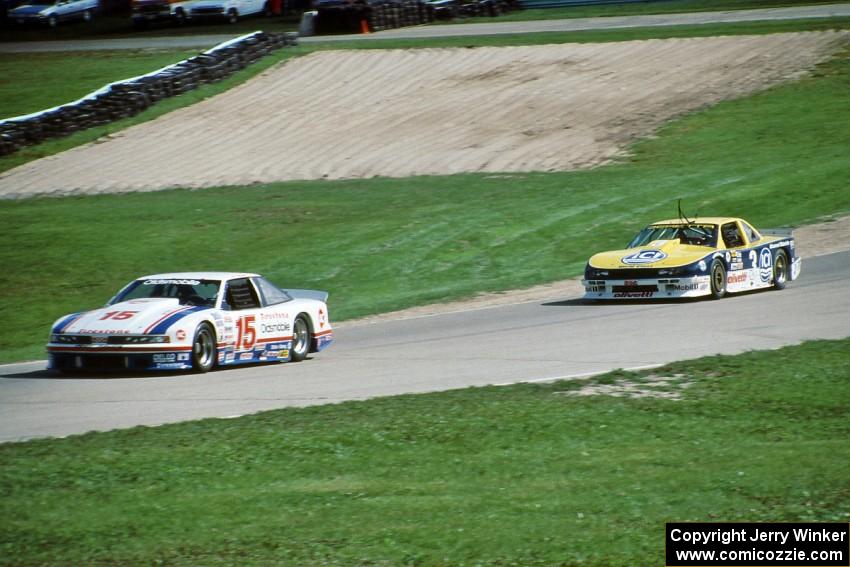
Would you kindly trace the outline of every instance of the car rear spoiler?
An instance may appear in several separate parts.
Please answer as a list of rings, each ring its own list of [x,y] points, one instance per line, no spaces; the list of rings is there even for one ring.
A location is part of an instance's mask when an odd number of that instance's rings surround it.
[[[775,228],[759,229],[759,233],[763,236],[770,236],[782,238],[789,238],[793,236],[792,234],[793,230],[790,228],[784,227],[779,228]]]
[[[295,299],[312,299],[327,303],[328,292],[322,291],[298,289],[286,289],[285,292]]]

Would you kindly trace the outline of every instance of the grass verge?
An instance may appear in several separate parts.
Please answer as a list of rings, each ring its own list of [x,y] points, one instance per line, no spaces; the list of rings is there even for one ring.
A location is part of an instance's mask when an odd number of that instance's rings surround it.
[[[665,521],[849,521],[850,495],[846,472],[850,411],[850,340],[813,342],[774,351],[711,357],[671,365],[648,373],[616,372],[588,380],[473,389],[268,412],[232,420],[210,420],[0,446],[0,564],[337,565],[661,565]],[[646,384],[645,389],[678,394],[682,399],[569,396],[590,384],[616,386],[625,382]],[[652,386],[652,375],[673,377],[665,387]]]
[[[241,270],[261,272],[283,286],[330,290],[331,315],[337,320],[572,277],[580,273],[590,252],[621,246],[642,224],[674,215],[676,198],[683,197],[687,210],[703,214],[739,215],[762,227],[793,225],[850,210],[845,181],[850,167],[850,109],[845,102],[850,82],[850,59],[840,58],[819,67],[812,77],[743,99],[727,102],[668,125],[656,138],[634,145],[630,160],[590,171],[501,175],[471,174],[441,177],[276,183],[251,187],[1,202],[0,213],[6,244],[0,251],[0,264],[9,267],[0,277],[0,361],[43,358],[43,342],[52,321],[62,314],[99,306],[126,282],[142,274],[176,270]]]
[[[23,115],[72,102],[112,82],[133,77],[156,70],[198,54],[198,49],[164,50],[142,50],[46,53],[0,54],[0,119]]]
[[[722,11],[745,10],[790,7],[798,7],[806,5],[821,5],[835,3],[831,0],[664,0],[621,4],[570,6],[571,7],[540,9],[530,9],[512,12],[499,17],[495,21],[519,21],[626,16]],[[469,19],[468,23],[495,20],[477,19]]]

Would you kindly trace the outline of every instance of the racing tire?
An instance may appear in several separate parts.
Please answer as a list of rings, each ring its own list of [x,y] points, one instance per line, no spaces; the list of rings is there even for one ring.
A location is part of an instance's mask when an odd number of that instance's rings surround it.
[[[712,298],[717,299],[721,299],[726,295],[727,281],[727,274],[726,269],[722,261],[716,258],[711,264],[710,275],[710,290]]]
[[[293,332],[292,345],[290,351],[290,360],[293,362],[299,362],[304,360],[310,351],[311,339],[310,327],[305,316],[303,314],[296,317],[293,327]]]
[[[83,21],[87,23],[92,21],[93,19],[93,15],[91,11],[89,10],[85,10],[82,15]]]
[[[229,24],[233,24],[237,23],[238,19],[238,12],[234,9],[232,8],[228,11],[227,16],[227,21]]]
[[[187,16],[185,12],[182,8],[178,8],[174,13],[174,18],[178,26],[179,25],[183,25],[187,23]]]
[[[209,371],[215,366],[217,350],[215,333],[208,323],[201,323],[196,330],[192,345],[192,364],[194,372],[205,373]]]
[[[789,279],[789,266],[788,257],[784,250],[778,250],[773,259],[773,288],[776,290],[781,290],[785,288]]]
[[[59,21],[57,16],[53,15],[51,15],[48,19],[48,25],[50,28],[54,28],[58,27],[58,25]]]

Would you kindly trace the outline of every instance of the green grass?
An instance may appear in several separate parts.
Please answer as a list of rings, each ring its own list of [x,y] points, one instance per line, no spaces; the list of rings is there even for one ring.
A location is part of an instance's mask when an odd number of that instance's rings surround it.
[[[630,16],[702,12],[792,7],[808,5],[819,5],[837,3],[831,0],[663,0],[623,4],[576,6],[560,8],[522,10],[508,13],[495,19],[477,18],[454,21],[460,23],[469,23],[493,21],[519,21],[565,19],[595,17]]]
[[[850,521],[850,492],[846,466],[850,456],[850,339],[728,357],[717,356],[671,365],[652,374],[678,377],[668,390],[680,393],[682,400],[565,396],[585,384],[648,380],[647,375],[620,371],[595,379],[551,384],[480,388],[263,413],[232,420],[212,420],[0,445],[0,565],[119,564],[218,565],[662,565],[665,521],[811,522]]]
[[[762,227],[794,225],[850,210],[846,181],[850,165],[850,107],[845,103],[850,81],[850,59],[843,57],[821,66],[812,77],[744,99],[727,102],[669,125],[655,138],[633,146],[633,157],[620,164],[579,172],[500,175],[473,174],[439,177],[298,182],[196,191],[178,190],[155,193],[0,202],[0,220],[6,244],[0,251],[0,264],[9,267],[0,277],[0,361],[43,358],[43,342],[52,321],[62,314],[99,306],[126,282],[140,275],[162,271],[219,269],[257,271],[283,286],[329,290],[331,314],[336,320],[473,295],[477,292],[510,289],[579,275],[590,252],[622,246],[642,224],[674,215],[676,198],[683,197],[687,210],[706,215],[739,215]]]
[[[45,53],[0,54],[0,119],[32,113],[56,106],[72,102],[112,82],[133,77],[156,70],[198,54],[198,50],[158,50],[143,50]]]

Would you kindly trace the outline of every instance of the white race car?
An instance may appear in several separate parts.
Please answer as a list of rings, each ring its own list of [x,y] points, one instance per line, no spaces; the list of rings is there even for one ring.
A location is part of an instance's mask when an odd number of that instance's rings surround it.
[[[53,325],[47,347],[50,368],[60,371],[76,371],[85,369],[170,370],[192,369],[199,372],[207,372],[215,366],[276,361],[302,361],[310,353],[322,350],[334,340],[328,316],[327,292],[292,289],[280,289],[258,274],[221,272],[193,272],[150,275],[134,280],[115,295],[104,308],[64,316]]]

